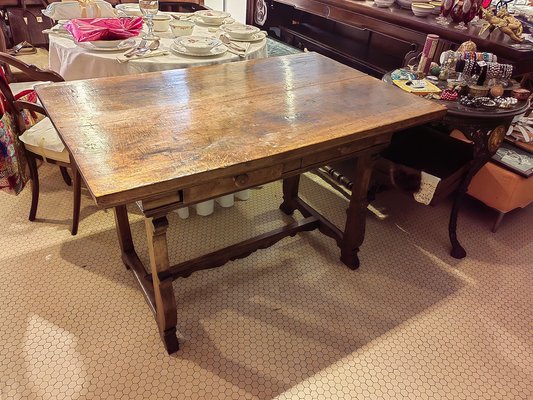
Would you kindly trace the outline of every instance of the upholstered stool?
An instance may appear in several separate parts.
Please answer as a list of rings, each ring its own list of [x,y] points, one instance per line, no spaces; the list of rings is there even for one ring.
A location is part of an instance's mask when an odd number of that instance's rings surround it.
[[[489,161],[473,178],[468,189],[468,194],[484,203],[488,206],[496,210],[498,214],[491,231],[496,232],[505,214],[517,208],[524,208],[533,202],[533,178],[527,178],[519,175],[499,165]],[[454,130],[451,135],[456,138],[466,140],[460,131]]]

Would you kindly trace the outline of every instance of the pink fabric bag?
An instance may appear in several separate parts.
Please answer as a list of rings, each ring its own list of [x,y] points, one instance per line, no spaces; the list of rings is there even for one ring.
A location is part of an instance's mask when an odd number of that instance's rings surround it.
[[[77,42],[84,42],[102,40],[119,40],[137,36],[141,32],[143,25],[143,20],[141,16],[134,18],[100,18],[72,19],[65,27],[72,35]]]

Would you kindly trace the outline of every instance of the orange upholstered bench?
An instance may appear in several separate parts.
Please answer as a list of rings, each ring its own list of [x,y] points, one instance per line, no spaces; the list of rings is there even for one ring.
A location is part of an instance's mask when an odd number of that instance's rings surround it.
[[[473,178],[468,189],[468,194],[484,203],[499,212],[491,231],[496,232],[502,220],[506,213],[517,208],[524,208],[533,202],[533,177],[527,178],[519,175],[491,161],[489,161]],[[459,130],[454,130],[451,135],[459,139],[466,140],[463,134]]]

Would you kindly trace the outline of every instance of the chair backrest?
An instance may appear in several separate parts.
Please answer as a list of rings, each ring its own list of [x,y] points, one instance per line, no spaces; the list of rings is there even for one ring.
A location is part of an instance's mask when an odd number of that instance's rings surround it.
[[[52,71],[46,70],[42,70],[33,65],[28,65],[15,57],[5,53],[0,52],[0,67],[3,71],[6,66],[15,67],[28,77],[32,81],[61,82],[65,80],[60,75]],[[0,92],[4,99],[4,104],[7,110],[18,116],[24,110],[41,114],[46,115],[44,108],[39,104],[17,99],[10,86],[4,74],[0,72]],[[21,123],[20,118],[16,118],[17,126],[21,132],[25,130],[25,125]]]
[[[194,12],[200,10],[205,10],[210,8],[203,5],[203,1],[194,2],[165,0],[161,0],[163,1],[159,1],[159,8],[161,11],[182,12]]]

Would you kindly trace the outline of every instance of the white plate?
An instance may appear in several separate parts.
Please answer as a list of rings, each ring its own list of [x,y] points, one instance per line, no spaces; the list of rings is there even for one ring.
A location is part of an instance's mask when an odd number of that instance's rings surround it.
[[[244,42],[255,42],[260,41],[266,38],[267,36],[267,34],[266,33],[261,31],[253,35],[249,38],[245,40],[246,39],[237,39],[232,37],[228,34],[226,35],[231,41]]]
[[[175,43],[173,43],[170,47],[171,51],[172,51],[181,55],[185,55],[195,57],[205,57],[218,56],[224,54],[227,50],[226,46],[222,44],[214,48],[209,52],[204,54],[198,54],[189,52],[186,48]]]
[[[96,47],[89,42],[75,42],[78,46],[86,50],[98,52],[115,52],[124,51],[131,48],[135,46],[135,40],[131,39],[127,39],[122,41],[118,46],[109,48],[101,47]]]

